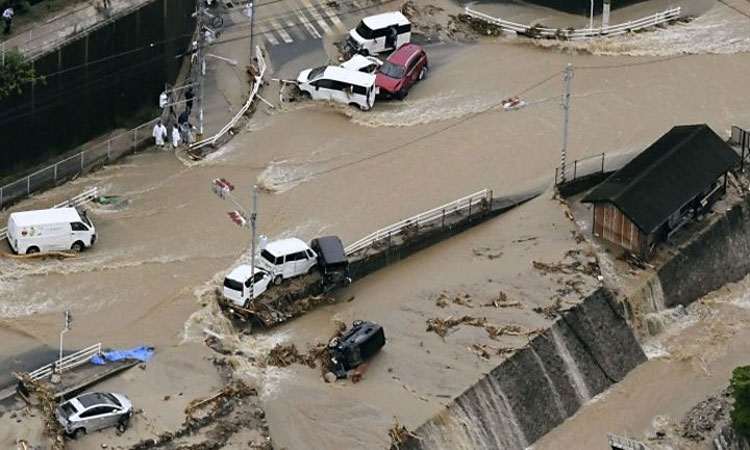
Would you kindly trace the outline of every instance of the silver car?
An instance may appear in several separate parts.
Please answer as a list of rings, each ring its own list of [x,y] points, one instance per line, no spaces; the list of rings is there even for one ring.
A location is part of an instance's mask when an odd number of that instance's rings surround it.
[[[117,426],[119,431],[123,431],[127,428],[132,412],[132,404],[124,395],[113,393],[86,393],[71,399],[61,404],[56,411],[56,417],[58,422],[68,435],[78,439],[87,433],[110,427]]]

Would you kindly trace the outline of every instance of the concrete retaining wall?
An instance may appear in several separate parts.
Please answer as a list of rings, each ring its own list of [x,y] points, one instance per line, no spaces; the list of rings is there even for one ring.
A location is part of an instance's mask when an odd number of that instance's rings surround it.
[[[0,135],[4,137],[0,149],[0,178],[45,162],[81,145],[102,134],[117,128],[131,128],[135,122],[150,120],[158,107],[158,96],[166,82],[174,82],[182,64],[182,56],[188,47],[195,25],[195,19],[191,17],[195,4],[194,0],[153,0],[134,12],[119,18],[35,60],[33,64],[38,75],[45,75],[45,81],[27,88],[23,94],[0,100]]]
[[[549,329],[534,338],[529,344],[494,369],[484,378],[456,398],[447,408],[415,431],[419,439],[412,438],[400,448],[408,450],[474,449],[518,450],[531,444],[572,415],[588,400],[622,378],[632,369],[647,359],[623,317],[616,310],[611,293],[602,287],[563,315]]]

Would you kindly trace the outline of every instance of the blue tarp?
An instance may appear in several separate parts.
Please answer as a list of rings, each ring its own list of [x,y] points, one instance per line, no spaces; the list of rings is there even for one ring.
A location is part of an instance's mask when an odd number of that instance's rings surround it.
[[[91,363],[98,365],[105,365],[107,361],[112,362],[122,360],[136,360],[144,362],[149,361],[154,351],[153,347],[140,346],[132,349],[116,350],[106,352],[102,352],[101,356],[97,355],[91,358]]]

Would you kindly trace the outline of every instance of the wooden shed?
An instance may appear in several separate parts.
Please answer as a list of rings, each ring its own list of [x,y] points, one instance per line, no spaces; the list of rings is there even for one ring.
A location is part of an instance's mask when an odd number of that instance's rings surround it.
[[[649,257],[658,242],[663,241],[683,225],[710,207],[726,190],[726,176],[728,171],[739,162],[740,156],[707,126],[703,125],[676,126],[586,196],[582,201],[594,204],[593,225],[594,235],[642,257]]]

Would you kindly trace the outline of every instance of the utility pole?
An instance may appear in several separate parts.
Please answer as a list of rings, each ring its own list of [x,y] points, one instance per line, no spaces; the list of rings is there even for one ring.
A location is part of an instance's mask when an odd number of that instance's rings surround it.
[[[198,103],[199,107],[198,128],[197,141],[202,140],[204,129],[204,88],[205,66],[205,36],[204,27],[206,15],[205,4],[204,0],[198,0],[197,29],[198,27],[197,52],[197,59],[199,67],[198,82]]]
[[[601,29],[602,34],[607,34],[608,32],[610,17],[611,0],[603,0],[602,26]]]
[[[594,7],[594,0],[590,0],[590,16],[589,29],[591,30],[593,29],[593,25]]]
[[[565,92],[563,98],[564,119],[563,142],[561,154],[561,168],[560,166],[561,173],[560,182],[564,184],[565,179],[567,144],[569,118],[571,87],[571,80],[573,76],[573,68],[569,62],[565,70],[564,79]]]
[[[252,190],[253,194],[253,199],[252,210],[250,218],[252,233],[251,256],[251,274],[253,281],[251,285],[250,296],[251,302],[254,297],[254,288],[255,266],[256,244],[256,230],[257,208],[258,189],[257,185],[254,185]]]

